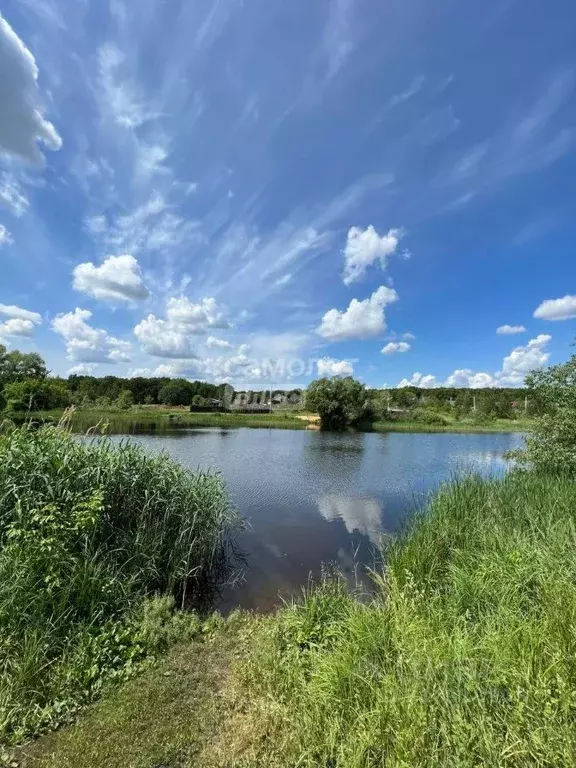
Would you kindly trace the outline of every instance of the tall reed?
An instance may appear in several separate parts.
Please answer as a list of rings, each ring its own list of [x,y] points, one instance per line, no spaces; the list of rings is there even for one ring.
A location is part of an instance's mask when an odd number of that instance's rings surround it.
[[[179,605],[198,603],[209,596],[212,583],[219,578],[238,520],[219,476],[211,473],[191,474],[164,455],[150,456],[139,448],[125,443],[115,447],[103,438],[80,442],[58,427],[34,431],[26,428],[13,430],[0,438],[0,739],[14,740],[60,720],[97,692],[105,679],[117,676],[150,652],[141,630],[144,598],[156,595],[174,596]]]

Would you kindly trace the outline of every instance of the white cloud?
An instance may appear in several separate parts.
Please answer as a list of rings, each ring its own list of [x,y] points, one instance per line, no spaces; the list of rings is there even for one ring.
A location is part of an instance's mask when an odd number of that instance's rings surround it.
[[[534,313],[535,318],[553,321],[561,321],[576,318],[576,295],[565,295],[563,298],[544,300],[537,308]]]
[[[23,193],[19,184],[15,179],[11,173],[3,172],[0,176],[0,203],[18,218],[28,211],[29,201]]]
[[[500,335],[511,335],[518,334],[526,332],[526,328],[522,325],[518,325],[514,326],[506,324],[497,328],[496,333]]]
[[[495,380],[492,375],[482,372],[475,373],[469,369],[460,369],[454,371],[446,380],[443,385],[449,387],[459,387],[475,389],[491,387],[495,384]]]
[[[35,325],[32,321],[18,318],[12,318],[0,324],[0,338],[13,336],[30,337],[32,336],[35,328]]]
[[[4,18],[0,15],[0,71],[2,75],[0,82],[0,152],[35,163],[42,163],[43,156],[38,147],[37,141],[41,141],[46,147],[55,150],[59,149],[62,142],[54,126],[43,117],[37,81],[38,71],[34,57]]]
[[[503,360],[502,369],[497,375],[498,382],[506,386],[520,386],[523,384],[525,375],[532,370],[543,367],[548,361],[550,354],[546,349],[547,346],[552,337],[550,335],[540,334],[535,338],[530,340],[527,345],[517,347]]]
[[[186,331],[170,322],[161,319],[152,314],[150,314],[134,327],[134,333],[139,341],[144,352],[153,356],[181,359],[188,359],[197,357],[190,336],[190,331]]]
[[[166,319],[162,319],[153,314],[149,314],[134,328],[134,332],[141,344],[143,351],[154,356],[178,359],[192,359],[198,357],[190,336],[206,333],[210,329],[228,329],[230,325],[213,297],[204,298],[197,304],[182,296],[178,298],[169,298],[166,307]],[[220,340],[210,337],[211,346],[217,346]]]
[[[330,358],[324,358],[317,361],[317,365],[318,375],[322,377],[341,376],[353,376],[353,366],[348,360],[337,360]]]
[[[68,376],[75,375],[92,375],[94,372],[97,366],[95,363],[80,363],[68,369],[67,374]]]
[[[204,298],[198,303],[194,304],[184,297],[168,299],[166,313],[168,321],[175,324],[185,326],[189,333],[201,333],[209,329],[225,329],[230,328],[230,324],[226,319],[223,313],[218,307],[215,298]]]
[[[107,44],[100,48],[98,57],[99,69],[99,84],[101,92],[102,113],[109,116],[114,123],[124,128],[131,129],[137,128],[153,117],[153,113],[146,107],[135,86],[124,77],[122,70],[126,57],[115,45]]]
[[[507,387],[519,387],[523,386],[526,374],[535,369],[543,367],[548,361],[550,354],[547,350],[547,346],[552,337],[548,335],[542,334],[529,341],[526,345],[514,348],[510,354],[503,359],[501,370],[493,374],[485,372],[475,372],[469,369],[457,369],[443,382],[439,382],[435,376],[416,373],[409,379],[402,379],[397,387],[412,386],[427,388],[442,386],[470,388]]]
[[[108,256],[100,266],[96,267],[93,263],[89,262],[78,265],[73,269],[73,286],[75,290],[98,299],[110,301],[125,301],[132,302],[149,297],[149,292],[144,284],[138,262],[133,256],[126,254],[117,256]]]
[[[0,247],[4,246],[8,246],[13,244],[13,239],[10,232],[4,226],[0,224]]]
[[[403,233],[401,229],[390,229],[386,235],[380,236],[372,225],[363,230],[358,227],[351,227],[348,232],[346,245],[344,251],[344,263],[343,282],[348,285],[363,278],[368,267],[379,260],[382,270],[386,268],[387,257],[393,254],[397,249]]]
[[[14,318],[28,321],[38,325],[42,323],[42,318],[39,313],[27,310],[14,305],[8,305],[0,304],[0,314],[10,318]]]
[[[107,220],[105,215],[93,215],[95,216],[90,216],[85,219],[85,227],[90,234],[94,235],[103,234],[107,229],[108,225]]]
[[[86,227],[93,236],[100,239],[108,248],[133,253],[144,250],[159,251],[180,246],[198,232],[199,225],[197,221],[185,219],[174,212],[173,206],[169,204],[162,194],[154,192],[147,201],[133,208],[130,213],[123,213],[111,218],[110,221],[102,214],[93,215],[85,220]]]
[[[384,354],[388,355],[396,353],[402,353],[406,352],[411,349],[411,345],[405,342],[390,342],[384,346],[381,351]]]
[[[413,386],[423,388],[433,388],[439,386],[436,377],[432,375],[425,375],[417,372],[412,375],[411,379],[402,379],[396,387],[400,388],[409,386]]]
[[[233,345],[229,342],[225,340],[210,336],[206,341],[206,345],[208,348],[225,349],[232,349]]]
[[[353,298],[346,311],[342,312],[332,308],[325,314],[317,331],[319,335],[332,341],[339,341],[349,339],[362,339],[377,335],[386,330],[385,307],[398,299],[397,293],[392,289],[382,285],[368,298],[362,301]]]
[[[68,359],[80,363],[108,363],[129,362],[130,343],[126,342],[109,335],[105,330],[93,328],[87,321],[93,316],[90,311],[77,308],[73,312],[63,313],[56,316],[52,323],[53,330],[65,338]]]

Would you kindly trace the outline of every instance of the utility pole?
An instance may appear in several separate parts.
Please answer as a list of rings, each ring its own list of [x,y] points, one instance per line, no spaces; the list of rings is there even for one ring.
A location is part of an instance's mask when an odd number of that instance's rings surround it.
[[[528,404],[528,400],[527,396],[525,396],[524,405],[524,410],[525,414],[527,412]]]
[[[476,412],[476,396],[473,396],[473,412]]]

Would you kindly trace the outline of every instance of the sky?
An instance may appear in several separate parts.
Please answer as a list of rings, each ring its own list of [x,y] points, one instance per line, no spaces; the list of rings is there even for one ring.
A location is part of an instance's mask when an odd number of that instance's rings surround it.
[[[232,383],[236,388],[297,387],[320,375],[353,375],[370,386],[520,386],[528,370],[568,359],[576,330],[576,8],[571,0],[488,0],[482,4],[443,0],[101,0],[3,0],[0,21],[0,341],[12,349],[41,352],[53,374],[167,375]]]

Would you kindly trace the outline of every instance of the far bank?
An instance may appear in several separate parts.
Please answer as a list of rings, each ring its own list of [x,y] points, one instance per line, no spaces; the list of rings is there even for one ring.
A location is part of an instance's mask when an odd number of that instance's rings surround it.
[[[117,434],[152,431],[164,431],[191,428],[217,428],[232,429],[236,428],[275,429],[319,429],[317,415],[303,411],[273,411],[269,413],[199,413],[177,408],[153,409],[134,408],[127,410],[105,409],[79,409],[66,411],[62,409],[12,413],[5,413],[4,418],[18,423],[33,422],[40,424],[55,424],[65,417],[73,431],[82,433],[92,429]],[[523,432],[530,431],[533,421],[529,419],[495,419],[482,422],[467,420],[452,420],[445,424],[427,424],[414,420],[395,419],[375,422],[359,431],[431,433],[442,432],[470,433]]]

